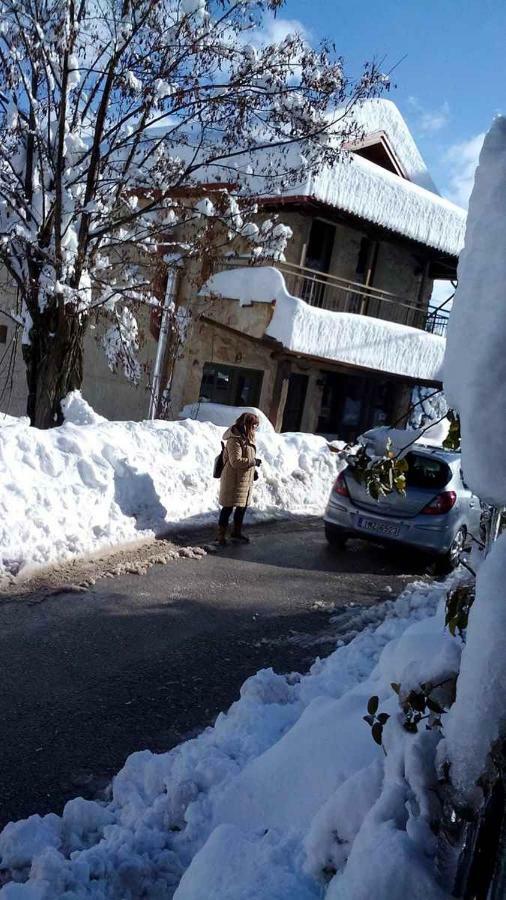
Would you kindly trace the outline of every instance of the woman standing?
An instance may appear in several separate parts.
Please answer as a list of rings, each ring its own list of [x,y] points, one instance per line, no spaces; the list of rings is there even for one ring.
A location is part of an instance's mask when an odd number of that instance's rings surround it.
[[[243,413],[231,428],[226,431],[223,437],[224,447],[224,465],[220,481],[220,491],[219,502],[222,507],[219,519],[218,544],[226,546],[226,533],[231,513],[234,508],[233,527],[231,535],[232,540],[249,544],[249,539],[241,532],[245,512],[248,505],[255,476],[255,467],[260,465],[261,461],[256,458],[255,432],[259,425],[259,418],[251,413]]]

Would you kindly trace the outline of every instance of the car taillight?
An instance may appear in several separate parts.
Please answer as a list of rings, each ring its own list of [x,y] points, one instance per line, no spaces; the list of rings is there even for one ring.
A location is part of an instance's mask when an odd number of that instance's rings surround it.
[[[338,495],[348,497],[349,493],[345,480],[343,471],[338,476],[334,484],[333,488],[333,492],[337,493]]]
[[[450,511],[456,502],[457,496],[454,491],[445,491],[440,494],[424,507],[421,514],[436,515],[444,514]]]

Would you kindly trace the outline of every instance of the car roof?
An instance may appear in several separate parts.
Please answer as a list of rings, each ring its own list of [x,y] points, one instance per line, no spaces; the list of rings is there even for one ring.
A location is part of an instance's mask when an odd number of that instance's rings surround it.
[[[460,462],[461,456],[459,451],[448,450],[442,447],[437,447],[416,442],[409,448],[409,452],[414,452],[419,453],[422,455],[433,456],[449,464],[458,461]]]

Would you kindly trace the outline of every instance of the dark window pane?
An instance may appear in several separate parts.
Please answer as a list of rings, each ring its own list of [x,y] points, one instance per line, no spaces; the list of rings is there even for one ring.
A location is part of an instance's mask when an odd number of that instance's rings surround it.
[[[442,489],[451,480],[451,472],[448,466],[443,462],[434,458],[420,455],[413,453],[409,453],[406,458],[409,466],[406,478],[408,487],[432,488],[436,490]]]
[[[200,391],[200,398],[212,402],[235,406],[258,406],[263,378],[263,372],[259,370],[251,370],[240,367],[226,366],[221,364],[205,363]]]

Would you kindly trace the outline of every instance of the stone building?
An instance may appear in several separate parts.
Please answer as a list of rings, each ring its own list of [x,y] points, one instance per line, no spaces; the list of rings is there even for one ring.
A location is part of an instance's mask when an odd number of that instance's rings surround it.
[[[252,267],[247,259],[223,263],[223,272],[213,275],[199,297],[191,296],[192,328],[183,354],[176,363],[171,384],[172,413],[190,405],[193,414],[205,419],[205,401],[261,408],[278,430],[316,432],[349,440],[370,426],[396,421],[406,411],[414,385],[440,386],[446,314],[428,308],[434,280],[454,280],[465,227],[465,212],[439,195],[404,120],[392,102],[373,99],[360,109],[365,137],[348,159],[278,197],[261,197],[262,215],[276,212],[293,233],[282,262],[275,262],[276,270]]]
[[[439,195],[401,114],[389,100],[371,100],[357,110],[365,136],[345,160],[279,195],[270,196],[259,190],[259,220],[276,214],[293,231],[283,259],[252,266],[248,257],[190,264],[179,272],[171,293],[185,331],[184,341],[176,350],[170,341],[160,360],[161,390],[167,401],[157,412],[175,419],[188,404],[193,414],[205,417],[205,402],[260,407],[278,430],[302,430],[350,439],[369,426],[397,420],[407,408],[413,385],[440,385],[440,366],[444,349],[445,316],[428,308],[434,279],[454,280],[465,227],[465,212]],[[148,309],[140,311],[142,380],[136,388],[108,369],[100,343],[103,326],[99,321],[88,332],[85,345],[83,394],[99,413],[114,419],[142,419],[148,416],[159,329]],[[24,412],[24,374],[12,321],[1,312],[12,307],[13,298],[5,284],[0,295],[0,410],[17,415]],[[9,359],[9,386],[2,378]]]

